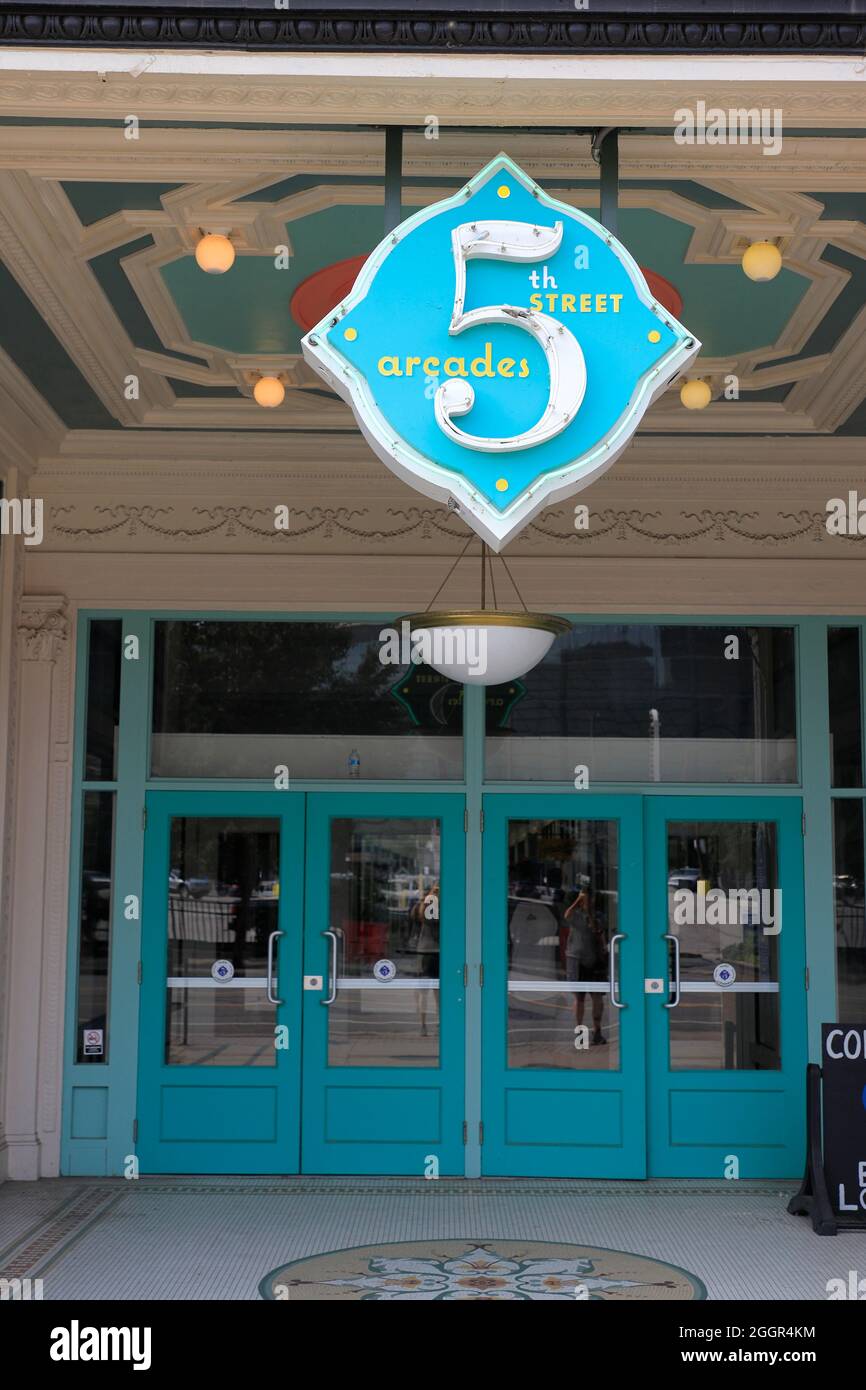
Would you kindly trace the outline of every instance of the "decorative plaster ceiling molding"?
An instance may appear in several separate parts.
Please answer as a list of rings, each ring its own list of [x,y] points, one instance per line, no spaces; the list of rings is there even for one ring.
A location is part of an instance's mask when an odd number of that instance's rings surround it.
[[[77,501],[58,498],[51,503],[43,550],[117,550],[174,554],[327,553],[365,552],[415,554],[419,545],[443,554],[460,554],[467,540],[466,530],[447,509],[434,506],[383,506],[360,497],[337,507],[308,502],[302,497],[292,506],[290,531],[274,529],[274,506],[285,500],[285,491],[276,491],[270,505],[212,497],[206,506],[191,499]],[[778,498],[750,499],[746,509],[704,497],[698,487],[688,505],[659,493],[651,510],[599,504],[590,509],[588,530],[575,531],[573,509],[553,508],[541,514],[508,548],[509,557],[535,553],[608,554],[620,551],[650,555],[659,549],[738,556],[775,551],[787,558],[809,559],[819,546],[840,558],[864,559],[866,536],[830,536],[826,529],[826,508],[802,504],[781,506]]]
[[[148,427],[186,430],[229,429],[265,431],[306,430],[343,430],[354,433],[357,429],[351,411],[342,401],[312,394],[309,389],[289,389],[281,405],[265,411],[250,398],[216,400],[209,398],[177,398],[170,407],[149,410],[141,423]],[[267,363],[269,359],[256,357],[255,361]]]
[[[358,432],[325,433],[314,430],[277,434],[237,430],[220,433],[192,430],[188,432],[75,430],[67,432],[57,450],[40,459],[39,477],[68,477],[77,489],[93,478],[98,489],[102,478],[113,473],[120,479],[160,476],[169,487],[174,479],[185,489],[207,485],[216,467],[245,484],[265,472],[272,476],[318,480],[324,487],[332,477],[366,488],[373,486],[407,496],[411,493],[380,464]],[[737,437],[735,450],[730,437],[677,434],[663,437],[644,434],[635,438],[618,466],[607,475],[613,485],[651,487],[680,477],[688,487],[705,477],[748,487],[809,480],[835,487],[850,475],[852,487],[857,477],[862,481],[864,444],[860,437]]]
[[[703,99],[708,106],[782,107],[789,128],[862,128],[866,122],[866,98],[858,56],[822,58],[809,54],[788,58],[746,56],[732,62],[731,55],[615,58],[437,55],[419,57],[361,53],[345,57],[304,54],[270,59],[262,55],[155,54],[152,66],[142,73],[139,54],[88,49],[74,54],[23,50],[3,53],[0,109],[22,115],[98,118],[135,112],[142,119],[180,119],[185,113],[198,120],[310,122],[311,118],[328,124],[399,123],[423,127],[427,113],[435,112],[442,123],[463,125],[654,126],[670,124],[672,105]]]
[[[64,425],[33,384],[4,351],[0,348],[0,476],[12,465],[25,474],[31,473],[41,455],[58,450],[65,433]]]
[[[837,344],[833,354],[834,364],[819,375],[800,382],[793,388],[788,399],[793,410],[808,411],[826,430],[833,431],[844,423],[863,398],[864,381],[866,377],[866,307],[856,317]]]
[[[141,377],[139,400],[127,400],[124,390],[124,378],[134,365],[134,348],[89,268],[76,254],[77,230],[63,216],[60,203],[40,195],[47,191],[25,175],[0,171],[0,253],[7,266],[108,411],[124,425],[139,424],[147,407],[165,405],[173,398],[167,384],[158,376]]]
[[[118,106],[116,129],[99,126],[5,126],[0,147],[0,168],[18,169],[43,178],[200,183],[216,187],[225,181],[246,181],[250,193],[279,179],[315,170],[323,176],[383,176],[384,142],[381,131],[341,130],[337,142],[329,129],[253,130],[241,127],[147,127],[131,153],[130,142],[122,139],[123,119],[134,107]],[[863,139],[839,136],[815,137],[785,135],[780,153],[768,158],[760,145],[680,145],[669,135],[624,133],[619,138],[620,178],[651,181],[733,179],[737,182],[777,187],[862,189],[866,157]],[[404,131],[404,178],[441,177],[464,180],[503,148],[545,187],[561,179],[598,179],[598,167],[590,156],[590,131],[571,133],[546,130],[543,135],[519,130],[467,131],[440,125],[438,140],[425,139],[423,122]],[[670,99],[667,125],[672,126],[679,97]],[[0,71],[0,111],[5,76]]]
[[[723,181],[725,196],[747,203],[761,202],[764,210],[739,214],[704,207],[668,189],[622,189],[621,205],[628,208],[648,208],[695,228],[685,259],[691,263],[738,263],[746,240],[772,236],[779,225],[789,232],[790,265],[810,280],[809,286],[776,343],[748,350],[735,359],[700,358],[700,369],[719,393],[729,372],[739,376],[741,393],[792,382],[817,372],[834,373],[838,352],[805,365],[791,362],[788,375],[780,364],[772,383],[755,370],[759,365],[793,357],[801,349],[848,279],[845,272],[819,260],[826,241],[796,235],[801,223],[810,231],[823,209],[815,200],[794,194],[760,195]],[[161,272],[161,267],[190,251],[177,225],[153,229],[154,245],[123,259],[122,266],[166,348],[205,359],[213,375],[203,375],[197,366],[188,377],[165,361],[164,374],[215,386],[234,381],[248,395],[251,373],[270,364],[288,371],[288,385],[311,385],[298,355],[264,360],[257,354],[241,359],[190,337]],[[724,401],[687,423],[696,432],[819,432],[827,427],[811,413],[774,402],[757,403],[746,400]],[[319,184],[270,205],[242,203],[249,226],[255,224],[259,210],[267,212],[269,233],[277,238],[283,224],[332,206],[381,204],[381,187]],[[196,426],[219,428],[244,422],[235,402],[200,400],[192,407],[187,400],[146,412],[141,423],[156,426],[170,423],[176,410],[178,424],[185,428],[193,415]],[[648,413],[641,429],[677,433],[686,424],[675,383]],[[211,214],[200,201],[202,190],[198,187],[171,193],[173,221],[204,224]],[[350,414],[320,395],[322,427],[353,429]],[[597,207],[598,197],[593,189],[556,190],[570,206]],[[404,202],[424,207],[445,194],[445,189],[410,189]],[[224,187],[220,199],[221,216],[234,217],[234,196],[247,196],[249,180],[240,192]],[[288,405],[260,420],[261,428],[278,429],[286,417]],[[138,353],[138,361],[152,370],[160,369],[157,357]],[[765,216],[777,218],[767,226]]]

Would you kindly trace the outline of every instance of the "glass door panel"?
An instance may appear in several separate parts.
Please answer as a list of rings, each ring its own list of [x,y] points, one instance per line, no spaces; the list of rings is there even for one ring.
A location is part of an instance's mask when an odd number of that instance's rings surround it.
[[[610,999],[611,945],[614,941],[614,967],[619,943],[618,822],[601,820],[542,820],[508,820],[508,1068],[557,1068],[585,1070],[620,1070],[619,1011]]]
[[[674,1070],[778,1070],[781,1066],[779,991],[779,935],[782,926],[778,868],[777,825],[770,821],[669,821],[667,825],[668,927],[672,971],[679,970],[679,1002],[669,1010],[669,1064]]]
[[[138,1151],[142,1172],[289,1172],[298,1171],[300,1043],[299,1023],[300,923],[303,886],[303,801],[285,793],[149,793],[142,914],[142,961]]]
[[[334,793],[309,796],[304,1022],[304,1095],[303,1162],[305,1171],[327,1173],[459,1174],[463,1172],[465,842],[463,797]]]
[[[727,798],[647,798],[648,942],[651,967],[661,978],[663,989],[648,1006],[651,1175],[724,1177],[731,1170],[744,1177],[795,1176],[802,1164],[802,1098],[806,1054],[801,811],[798,799]]]
[[[337,942],[336,996],[327,1013],[329,1067],[438,1067],[440,1050],[439,1007],[439,922],[441,822],[423,818],[354,818],[333,818],[331,825],[330,919]]]
[[[268,947],[273,955],[278,928],[280,827],[278,820],[177,816],[170,821],[170,863],[167,923],[168,955],[166,990],[166,1065],[277,1066],[274,1038],[278,1006],[268,996],[276,997],[278,978],[274,975],[270,992],[267,974]]]
[[[643,1008],[642,867],[639,800],[617,797],[496,795],[485,798],[483,1054],[484,1173],[548,1176],[643,1176],[645,1159]]]

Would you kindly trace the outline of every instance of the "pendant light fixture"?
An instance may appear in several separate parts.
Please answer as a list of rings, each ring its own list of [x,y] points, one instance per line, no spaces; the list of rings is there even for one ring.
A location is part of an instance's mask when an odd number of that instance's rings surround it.
[[[235,249],[228,235],[222,232],[209,232],[202,235],[195,247],[195,259],[200,269],[212,274],[222,274],[230,269],[235,259]]]
[[[685,408],[691,410],[698,410],[703,409],[710,404],[712,397],[712,391],[709,382],[701,378],[686,380],[682,385],[680,391],[680,399]]]
[[[284,383],[278,377],[271,374],[259,376],[254,385],[253,390],[254,398],[258,405],[265,408],[273,408],[281,405],[286,395]]]
[[[522,608],[498,608],[492,556],[486,543],[481,542],[480,609],[462,608],[432,611],[434,604],[475,538],[470,537],[425,611],[404,617],[399,623],[411,638],[413,658],[428,665],[445,677],[469,685],[499,685],[518,678],[536,666],[546,655],[556,638],[570,630],[571,623],[559,616],[529,612],[503,555],[497,556]],[[494,605],[487,608],[487,584],[488,576]]]
[[[777,276],[782,267],[783,261],[780,249],[773,241],[757,241],[748,246],[744,252],[741,261],[742,269],[751,280],[760,283],[770,281]]]

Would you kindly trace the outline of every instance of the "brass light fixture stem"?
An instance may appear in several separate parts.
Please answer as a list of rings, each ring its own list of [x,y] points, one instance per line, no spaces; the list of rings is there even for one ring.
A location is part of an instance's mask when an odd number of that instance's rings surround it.
[[[501,554],[494,557],[487,544],[482,539],[480,556],[481,566],[481,600],[480,611],[493,613],[497,612],[498,604],[495,582],[494,559],[498,559],[503,567],[525,614],[529,611],[507,562]],[[445,577],[424,611],[430,613],[436,600],[443,591],[457,567],[466,555],[468,549],[475,537],[470,536],[462,550],[449,569]],[[493,609],[488,611],[486,605],[487,589],[487,576],[488,568],[493,600]]]
[[[474,537],[471,533],[469,538],[457,558],[452,565],[436,592],[431,599],[424,612],[429,612],[433,604],[446,585],[457,566],[465,555]]]

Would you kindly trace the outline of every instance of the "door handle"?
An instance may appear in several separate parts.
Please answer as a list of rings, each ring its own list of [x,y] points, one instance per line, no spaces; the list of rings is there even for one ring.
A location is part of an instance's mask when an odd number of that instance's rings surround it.
[[[276,998],[274,992],[274,948],[276,940],[286,934],[280,930],[275,930],[268,936],[267,953],[267,999],[269,1003],[279,1006],[283,1004],[284,1000]]]
[[[336,933],[332,930],[326,930],[321,933],[323,937],[330,938],[331,943],[330,962],[330,992],[328,997],[319,1001],[323,1006],[330,1006],[335,1001],[337,994],[337,957],[338,943]]]
[[[609,949],[609,984],[610,1002],[614,1008],[623,1009],[628,1006],[619,999],[616,971],[618,961],[617,944],[627,938],[627,934],[617,933],[611,939]]]
[[[679,1004],[681,988],[680,981],[680,945],[678,936],[670,933],[665,933],[663,939],[674,944],[674,978],[673,982],[674,990],[674,997],[663,1005],[666,1009],[670,1009],[674,1008]]]

